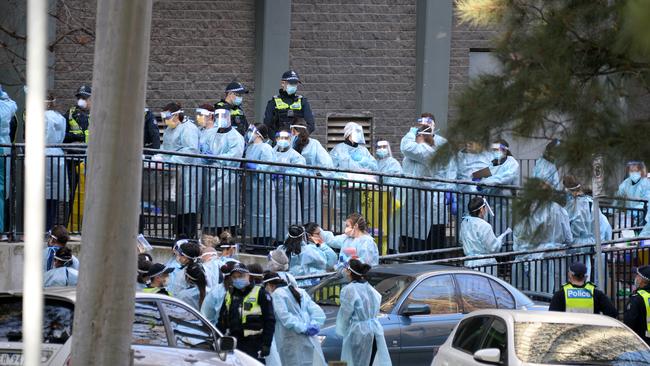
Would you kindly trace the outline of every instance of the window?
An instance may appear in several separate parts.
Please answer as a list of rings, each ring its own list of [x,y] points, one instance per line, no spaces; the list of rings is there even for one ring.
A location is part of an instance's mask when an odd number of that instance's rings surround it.
[[[139,345],[168,346],[168,340],[164,324],[158,308],[155,302],[140,302],[136,301],[135,308],[135,318],[132,333],[132,343]]]
[[[515,309],[516,305],[515,301],[511,293],[503,286],[497,282],[493,280],[489,280],[491,286],[494,292],[496,299],[497,305],[499,309]]]
[[[45,299],[43,318],[43,332],[42,334],[44,342],[54,344],[64,344],[68,339],[72,333],[74,310],[74,305],[68,302],[59,300]],[[22,297],[8,296],[6,297],[0,297],[0,342],[22,342]]]
[[[460,324],[454,338],[452,345],[455,348],[468,353],[473,354],[481,348],[482,341],[486,332],[489,328],[492,318],[487,316],[476,316],[463,320]]]
[[[371,151],[373,144],[373,119],[372,115],[368,113],[350,114],[331,113],[327,115],[327,144],[326,149],[331,150],[336,145],[344,141],[343,132],[345,125],[349,122],[355,122],[363,128],[367,148]]]
[[[170,326],[173,331],[174,340],[177,347],[185,348],[211,350],[215,351],[215,337],[212,328],[187,308],[174,304],[162,302],[163,308],[170,322]]]
[[[475,275],[455,275],[460,289],[462,302],[461,301],[465,314],[476,310],[490,308],[496,308],[496,301],[488,280],[486,277]]]
[[[481,348],[484,349],[491,348],[495,348],[501,350],[501,362],[506,364],[507,360],[507,325],[502,319],[498,318],[494,318],[489,329],[488,328],[487,333],[485,339]]]
[[[453,278],[449,275],[441,275],[428,278],[421,282],[408,296],[403,305],[404,310],[409,304],[424,304],[429,306],[430,310],[430,314],[451,314],[459,312],[459,307],[456,299]]]

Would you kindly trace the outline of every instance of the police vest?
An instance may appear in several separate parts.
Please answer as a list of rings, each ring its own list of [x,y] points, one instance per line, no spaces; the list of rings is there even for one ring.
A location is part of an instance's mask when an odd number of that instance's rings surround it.
[[[243,299],[240,311],[241,317],[241,321],[244,331],[244,337],[262,334],[263,325],[262,322],[262,310],[259,304],[259,295],[261,287],[256,285],[252,289]],[[232,298],[230,292],[227,292],[225,299],[226,308],[230,313],[231,309]]]
[[[88,143],[89,133],[89,129],[90,125],[84,132],[82,129],[75,118],[76,108],[77,107],[71,107],[68,113],[68,114],[70,118],[68,121],[69,129],[71,134],[78,135],[80,136],[83,135],[85,136],[85,143]],[[89,118],[89,125],[90,123],[90,116]]]
[[[650,293],[644,290],[638,290],[637,293],[642,297],[643,301],[646,311],[646,320],[645,318],[646,325],[646,329],[645,336],[650,338],[650,323],[648,314],[650,314]]]
[[[565,298],[566,312],[571,313],[577,313],[594,314],[594,295],[595,285],[587,282],[584,287],[575,287],[570,283],[566,283],[563,287]]]
[[[302,110],[302,96],[298,96],[298,99],[290,105],[284,102],[283,99],[276,95],[273,97],[275,104],[275,108],[278,110],[285,110],[289,109],[294,110]]]
[[[222,101],[221,101],[216,104],[216,105],[218,108],[229,109],[231,118],[236,116],[240,116],[243,115],[243,112],[241,108],[236,108],[226,105],[226,103]]]
[[[144,287],[146,288],[142,289],[142,292],[146,293],[161,294],[165,295],[172,296],[171,292],[167,291],[165,288],[151,287]]]

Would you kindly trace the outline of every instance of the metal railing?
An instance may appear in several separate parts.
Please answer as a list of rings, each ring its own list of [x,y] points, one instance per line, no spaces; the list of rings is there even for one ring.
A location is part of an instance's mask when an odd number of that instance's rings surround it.
[[[142,162],[142,173],[140,231],[151,240],[160,243],[170,242],[181,234],[195,239],[201,234],[217,234],[227,229],[249,249],[267,249],[284,240],[289,224],[315,222],[336,233],[343,232],[347,215],[358,211],[368,220],[370,233],[378,243],[382,254],[405,252],[414,260],[457,256],[459,225],[471,198],[478,195],[486,196],[496,214],[488,219],[497,234],[512,226],[512,203],[519,186],[496,186],[470,182],[365,172],[353,172],[337,169],[191,154],[156,150],[145,150],[146,157]],[[80,233],[83,222],[86,156],[83,145],[49,145],[50,151],[64,154],[46,156],[47,229],[54,224],[65,224],[72,233]],[[12,152],[3,158],[10,168],[5,180],[9,179],[8,203],[8,225],[3,232],[14,236],[22,232],[24,157],[21,145],[8,145]],[[626,202],[605,202],[600,204],[612,224],[639,226],[645,216],[647,203],[643,200],[641,208],[624,208]],[[416,257],[413,252],[444,248],[456,248],[448,251]],[[164,154],[166,162],[149,160],[151,154]],[[257,164],[254,169],[247,163]],[[120,199],[118,191],[114,199]]]

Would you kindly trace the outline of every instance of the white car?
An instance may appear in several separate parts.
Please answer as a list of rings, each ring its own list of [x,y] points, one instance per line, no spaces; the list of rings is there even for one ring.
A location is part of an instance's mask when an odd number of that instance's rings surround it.
[[[135,301],[135,319],[132,332],[132,348],[134,352],[134,366],[155,365],[180,365],[205,366],[209,365],[228,366],[252,366],[263,365],[255,359],[236,349],[236,340],[232,337],[225,337],[200,314],[185,303],[172,297],[138,292]],[[44,289],[45,301],[44,314],[42,364],[50,366],[68,366],[71,356],[72,330],[76,289],[72,287],[64,288],[48,288]],[[0,366],[22,365],[22,295],[20,291],[0,293]]]
[[[635,333],[622,323],[612,318],[600,315],[552,312],[537,312],[510,310],[483,310],[470,313],[459,323],[446,341],[440,348],[431,366],[455,366],[502,365],[506,366],[535,365],[650,365],[650,347]]]

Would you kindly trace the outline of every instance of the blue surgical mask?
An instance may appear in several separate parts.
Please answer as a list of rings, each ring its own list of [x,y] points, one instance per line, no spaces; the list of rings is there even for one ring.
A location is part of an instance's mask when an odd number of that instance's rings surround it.
[[[630,172],[629,174],[630,180],[631,178],[632,182],[637,183],[641,178],[641,173],[637,171],[633,172]]]
[[[376,151],[376,154],[378,158],[383,159],[387,157],[388,155],[388,151],[385,149],[380,149]]]
[[[223,118],[218,118],[216,122],[217,128],[225,128],[229,127],[229,122],[227,119]]]
[[[297,85],[288,85],[287,84],[286,89],[287,94],[292,95],[296,93],[297,91]]]
[[[234,287],[240,290],[241,290],[247,287],[250,283],[248,279],[242,278],[237,278],[239,279],[235,279],[232,281],[233,287]]]
[[[492,159],[495,160],[500,160],[502,157],[502,153],[499,151],[493,151],[492,154]]]
[[[290,142],[286,140],[279,140],[277,141],[277,145],[281,150],[287,149],[289,148]]]
[[[233,103],[237,106],[241,105],[241,104],[243,101],[243,97],[239,96],[236,96]]]
[[[291,137],[291,146],[295,147],[297,139],[297,136],[293,135]]]

